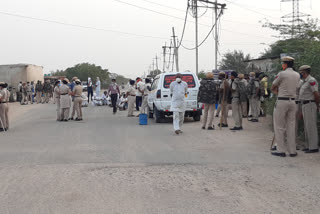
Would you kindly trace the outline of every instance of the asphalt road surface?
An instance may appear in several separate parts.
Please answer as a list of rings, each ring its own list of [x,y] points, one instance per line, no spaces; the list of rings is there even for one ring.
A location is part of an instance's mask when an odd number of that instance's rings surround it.
[[[113,115],[110,107],[90,107],[84,109],[84,122],[55,122],[55,105],[51,104],[21,106],[17,104],[11,104],[11,130],[0,134],[0,214],[46,213],[61,214],[162,214],[178,214],[219,213],[223,214],[298,213],[320,213],[320,154],[307,155],[301,152],[294,158],[283,158],[271,156],[269,151],[272,134],[268,120],[263,118],[261,123],[244,122],[244,131],[232,132],[228,129],[210,131],[201,129],[201,124],[188,119],[183,128],[184,133],[179,136],[174,135],[171,123],[155,124],[153,120],[149,120],[149,126],[139,126],[137,118],[126,118],[126,111]],[[233,125],[233,121],[229,117],[229,125]],[[219,123],[215,117],[215,124]]]

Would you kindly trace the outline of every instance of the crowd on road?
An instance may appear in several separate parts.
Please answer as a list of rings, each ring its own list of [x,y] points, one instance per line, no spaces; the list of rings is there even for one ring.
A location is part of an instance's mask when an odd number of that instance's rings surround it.
[[[214,130],[214,116],[221,117],[217,125],[220,129],[228,127],[228,114],[231,109],[235,127],[230,128],[231,131],[243,131],[243,118],[251,118],[250,122],[255,123],[259,122],[259,117],[267,115],[266,100],[271,96],[277,96],[273,114],[274,130],[274,137],[271,154],[276,156],[285,157],[287,152],[292,158],[297,155],[296,149],[300,149],[307,153],[319,152],[319,143],[317,125],[317,115],[319,111],[319,100],[318,83],[311,75],[311,67],[307,65],[301,66],[299,70],[300,74],[293,69],[294,61],[293,57],[283,57],[282,62],[283,71],[279,72],[272,84],[271,90],[268,86],[268,76],[264,74],[259,74],[252,72],[248,74],[239,74],[234,71],[229,76],[224,72],[219,73],[218,80],[214,79],[213,72],[208,72],[205,78],[201,80],[198,95],[198,102],[203,105],[203,112],[201,129]],[[83,92],[83,88],[79,79],[75,76],[70,83],[67,78],[55,82],[53,88],[48,80],[43,85],[39,80],[36,85],[28,83],[19,83],[17,95],[21,100],[21,104],[33,103],[35,98],[37,103],[48,103],[51,96],[57,106],[57,120],[66,122],[72,120],[79,121],[83,120],[82,107],[88,105],[90,99],[95,106],[106,105],[113,108],[113,115],[119,110],[128,110],[127,117],[134,117],[143,114],[149,114],[148,97],[152,90],[152,80],[147,78],[143,81],[140,77],[129,81],[129,85],[125,90],[118,85],[114,78],[106,91],[100,96],[101,90],[101,84],[98,76],[95,85],[96,93],[93,92],[93,82],[89,76],[88,81],[87,97]],[[174,133],[178,135],[182,133],[182,126],[184,122],[186,102],[184,98],[188,96],[188,84],[182,80],[184,75],[177,73],[174,81],[170,83],[171,106],[170,110],[173,114],[173,123]],[[0,131],[9,130],[8,105],[10,93],[7,89],[8,84],[0,82]],[[303,120],[305,136],[305,142],[300,144],[297,138],[297,132],[299,120]],[[134,108],[141,114],[134,115]],[[71,106],[72,110],[70,115]]]

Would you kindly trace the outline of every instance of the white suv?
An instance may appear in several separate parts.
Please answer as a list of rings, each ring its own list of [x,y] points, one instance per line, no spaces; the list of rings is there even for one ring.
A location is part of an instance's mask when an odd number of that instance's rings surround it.
[[[155,117],[156,124],[159,123],[165,116],[169,116],[173,114],[170,110],[171,104],[171,99],[170,86],[171,82],[175,81],[177,73],[163,73],[156,76],[153,81],[151,88],[151,92],[148,96],[149,118]],[[190,72],[181,72],[182,76],[183,76],[182,80],[188,84],[188,95],[185,99],[186,103],[185,117],[193,117],[195,121],[200,121],[201,116],[202,114],[202,110],[200,105],[197,101],[198,92],[199,88],[199,81],[196,75]]]

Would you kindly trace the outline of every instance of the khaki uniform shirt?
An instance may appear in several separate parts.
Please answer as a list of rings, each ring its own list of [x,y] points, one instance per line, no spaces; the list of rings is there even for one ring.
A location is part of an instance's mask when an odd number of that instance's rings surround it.
[[[77,97],[81,97],[82,96],[83,88],[81,85],[77,85],[73,88],[73,92],[75,92],[74,96]]]
[[[286,70],[280,72],[276,77],[273,83],[273,85],[277,86],[278,88],[278,97],[294,98],[298,97],[296,96],[297,92],[297,88],[299,87],[300,75],[291,68],[287,68]]]
[[[304,80],[304,81],[300,89],[300,91],[299,96],[300,100],[315,100],[314,93],[314,92],[318,92],[318,83],[315,78],[310,75]]]
[[[6,93],[4,89],[3,89],[1,90],[0,91],[0,102],[7,102],[7,98]]]
[[[71,106],[71,100],[69,94],[70,90],[68,86],[69,85],[63,84],[59,87],[60,91],[60,107],[63,108],[70,108]]]
[[[127,89],[127,93],[130,95],[128,96],[132,95],[130,96],[135,96],[136,94],[136,89],[134,88],[135,87],[130,85],[128,91]]]
[[[240,96],[240,94],[237,86],[237,82],[241,81],[239,79],[235,79],[232,84],[232,97],[235,98],[239,98]]]
[[[8,91],[6,87],[5,89],[2,89],[5,91],[6,95],[6,102],[9,102],[10,94],[9,89]]]
[[[27,92],[32,92],[32,86],[31,85],[27,85]]]
[[[229,81],[224,79],[224,81],[223,79],[220,85],[220,89],[223,89],[219,91],[219,103],[222,103],[223,95],[225,94],[224,101],[227,101],[228,97],[228,95],[230,88],[229,90],[230,84],[229,86]],[[226,85],[226,89],[225,87]],[[224,92],[225,89],[225,93]]]
[[[55,98],[60,99],[60,93],[59,86],[55,86],[54,90],[54,94]]]
[[[151,85],[152,84],[149,83],[145,84],[144,93],[144,95],[148,95],[152,92],[150,90],[149,92],[148,86],[151,90]]]

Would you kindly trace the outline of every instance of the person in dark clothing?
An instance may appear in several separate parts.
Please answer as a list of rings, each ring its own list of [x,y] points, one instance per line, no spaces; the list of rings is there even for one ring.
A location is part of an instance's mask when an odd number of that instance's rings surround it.
[[[117,111],[117,101],[120,94],[120,90],[118,85],[116,83],[116,79],[112,79],[112,82],[110,86],[109,85],[108,94],[110,95],[113,108],[113,113],[114,115]]]
[[[89,76],[88,81],[87,87],[88,99],[88,103],[90,103],[90,94],[91,96],[91,102],[93,99],[93,88],[92,84],[93,86],[91,78]]]

